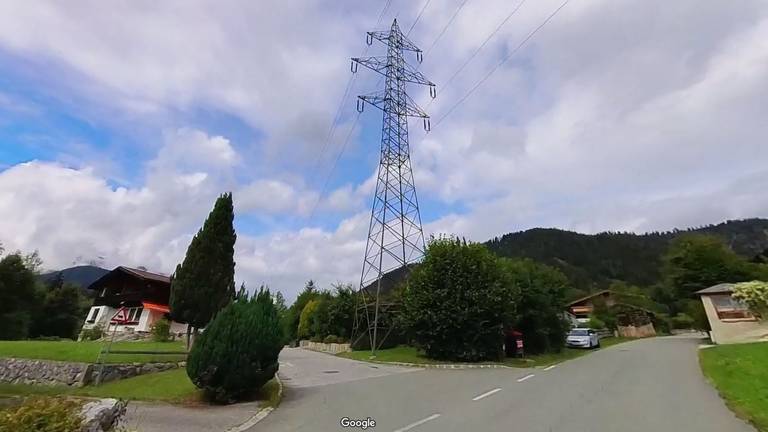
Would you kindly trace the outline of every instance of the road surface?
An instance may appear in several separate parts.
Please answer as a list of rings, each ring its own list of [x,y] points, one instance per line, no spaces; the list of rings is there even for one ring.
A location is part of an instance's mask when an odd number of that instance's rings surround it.
[[[691,337],[669,337],[641,340],[618,345],[545,369],[406,370],[392,367],[373,369],[367,364],[299,350],[287,351],[282,360],[281,376],[287,376],[285,398],[278,409],[250,430],[275,432],[356,430],[340,427],[341,418],[363,419],[372,418],[377,426],[366,430],[394,432],[470,431],[583,432],[754,432],[753,428],[735,417],[701,375],[697,357],[698,339]]]

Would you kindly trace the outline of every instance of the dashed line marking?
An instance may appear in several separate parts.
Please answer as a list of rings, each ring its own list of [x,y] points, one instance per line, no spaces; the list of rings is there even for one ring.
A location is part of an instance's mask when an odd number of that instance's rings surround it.
[[[477,396],[472,399],[473,401],[477,401],[496,393],[502,390],[500,389],[502,388],[496,388],[492,390],[491,390]]]
[[[517,382],[522,382],[534,377],[536,375],[532,374],[530,374],[518,379],[517,378]]]
[[[554,369],[557,365],[558,364],[554,364],[552,365],[547,367],[542,370],[547,371]]]
[[[440,417],[440,413],[436,413],[432,415],[416,422],[410,424],[402,428],[396,430],[393,432],[404,432],[410,430],[427,422],[431,421]]]

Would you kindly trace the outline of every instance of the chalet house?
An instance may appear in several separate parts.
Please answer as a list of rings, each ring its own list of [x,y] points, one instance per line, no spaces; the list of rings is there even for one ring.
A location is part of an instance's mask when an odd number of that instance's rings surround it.
[[[713,343],[721,344],[756,341],[768,339],[768,321],[759,319],[750,311],[746,305],[732,297],[733,284],[723,283],[696,292],[700,297],[711,328],[710,337]]]
[[[603,304],[615,314],[617,319],[617,330],[619,335],[625,337],[647,337],[656,335],[655,328],[652,321],[655,316],[654,312],[623,301],[626,295],[609,290],[602,290],[568,303],[566,311],[569,317],[575,317],[576,323],[587,324],[597,304]]]
[[[148,333],[154,323],[169,315],[170,277],[140,269],[119,266],[91,284],[88,288],[97,293],[93,304],[88,313],[83,327],[87,329],[100,325],[106,330],[124,333],[132,332],[139,333]],[[116,323],[113,319],[121,307],[125,307],[128,322],[123,324]],[[171,321],[171,333],[186,333],[186,325]]]

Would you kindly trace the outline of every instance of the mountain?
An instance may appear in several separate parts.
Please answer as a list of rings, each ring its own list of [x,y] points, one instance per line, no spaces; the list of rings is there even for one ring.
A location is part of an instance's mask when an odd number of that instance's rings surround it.
[[[621,280],[635,285],[648,286],[659,281],[661,259],[672,239],[683,233],[698,233],[719,236],[738,254],[751,259],[768,255],[768,219],[750,219],[724,222],[719,224],[681,230],[641,234],[614,232],[607,232],[595,234],[584,234],[552,228],[539,228],[502,235],[485,243],[498,256],[528,258],[552,265],[560,269],[569,277],[575,288],[586,291],[607,286],[613,280]]]
[[[61,270],[64,282],[73,284],[85,289],[92,283],[110,271],[96,266],[88,265],[84,265],[67,268]],[[40,280],[46,283],[54,279],[59,271],[53,271],[39,275]]]

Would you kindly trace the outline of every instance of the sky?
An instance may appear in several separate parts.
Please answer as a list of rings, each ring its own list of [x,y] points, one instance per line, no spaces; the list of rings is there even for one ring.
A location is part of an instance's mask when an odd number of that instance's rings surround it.
[[[519,44],[562,4],[562,0],[359,0],[164,1],[79,1],[0,2],[0,240],[6,250],[39,251],[48,270],[92,262],[110,268],[123,264],[171,274],[220,193],[232,190],[236,215],[236,280],[254,288],[264,284],[292,299],[309,278],[322,287],[359,281],[380,146],[381,113],[369,106],[358,118],[354,96],[376,91],[381,84],[376,73],[362,68],[352,76],[349,57],[386,54],[382,44],[366,45],[366,31],[388,29],[394,19],[425,52],[420,70],[438,86],[434,102],[424,87],[409,85],[408,92],[432,117],[432,131],[425,134],[418,119],[410,121],[411,157],[426,235],[452,234],[476,241],[534,227],[555,227],[583,232],[668,230],[768,214],[768,1],[571,0],[518,50]]]

